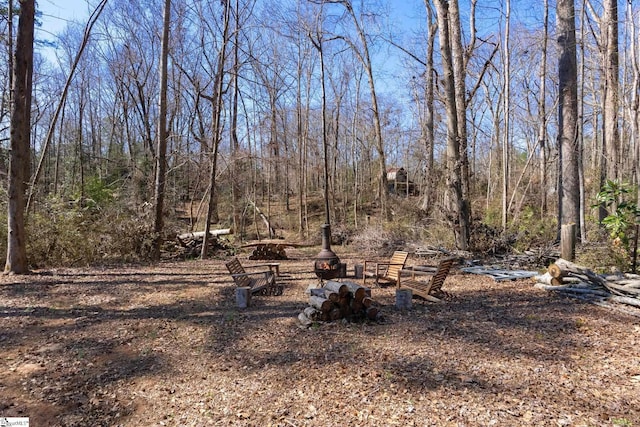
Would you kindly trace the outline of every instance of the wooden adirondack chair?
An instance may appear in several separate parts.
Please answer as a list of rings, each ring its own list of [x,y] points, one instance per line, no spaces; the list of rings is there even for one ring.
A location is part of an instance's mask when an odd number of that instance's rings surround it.
[[[381,280],[388,283],[395,284],[397,283],[399,273],[405,266],[408,256],[408,252],[404,251],[395,251],[392,256],[389,262],[364,261],[363,274],[363,284],[366,288],[366,282],[367,278],[373,278],[377,286]]]
[[[418,297],[433,302],[439,302],[445,299],[451,299],[451,295],[441,289],[449,273],[451,268],[456,260],[456,258],[446,258],[440,262],[437,268],[423,267],[413,267],[410,269],[403,269],[399,274],[397,285],[398,289],[411,289],[414,297]],[[418,280],[417,276],[429,276],[429,281],[424,281]],[[410,277],[403,278],[403,273],[410,273]]]
[[[283,291],[283,286],[276,283],[276,276],[271,268],[268,270],[251,272],[247,272],[236,257],[225,264],[231,275],[237,287],[250,287],[252,294],[273,295],[281,295]]]

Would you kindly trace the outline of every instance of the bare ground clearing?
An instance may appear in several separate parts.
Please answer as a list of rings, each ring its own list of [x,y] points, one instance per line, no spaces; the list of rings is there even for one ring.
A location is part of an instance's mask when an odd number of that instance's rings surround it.
[[[449,277],[444,287],[458,298],[444,304],[414,303],[414,309],[403,314],[394,309],[394,288],[373,289],[373,298],[383,306],[384,322],[352,324],[339,322],[302,329],[295,318],[307,304],[306,286],[317,282],[308,257],[292,253],[292,260],[281,261],[285,295],[255,297],[253,308],[236,310],[232,282],[221,260],[174,262],[135,267],[49,270],[26,276],[3,276],[0,282],[0,416],[29,416],[32,426],[205,426],[589,426],[640,425],[640,319],[535,289],[532,281],[495,282],[484,276],[456,274]],[[352,267],[358,258],[340,257]]]

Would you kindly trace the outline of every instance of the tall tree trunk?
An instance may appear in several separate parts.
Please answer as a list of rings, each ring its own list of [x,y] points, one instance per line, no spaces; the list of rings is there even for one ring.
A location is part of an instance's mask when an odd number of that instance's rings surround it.
[[[453,66],[454,70],[457,122],[458,129],[460,172],[462,192],[462,210],[467,212],[467,216],[471,219],[470,190],[470,173],[468,153],[467,108],[466,72],[468,59],[471,55],[474,47],[476,30],[475,25],[475,8],[477,0],[472,0],[470,7],[470,43],[466,56],[462,41],[462,31],[460,13],[458,0],[449,1],[450,15],[449,20]],[[469,224],[460,224],[463,235],[467,241],[470,236]]]
[[[238,76],[240,68],[239,55],[239,48],[240,19],[239,0],[235,0],[235,27],[233,35],[234,42],[233,49],[233,72],[231,77],[232,99],[230,115],[230,133],[232,156],[233,160],[231,166],[232,178],[231,182],[232,198],[233,226],[233,230],[238,230],[240,220],[239,203],[239,193],[240,191],[239,180],[233,178],[237,176],[241,169],[239,158],[238,119],[239,86],[238,81]]]
[[[330,224],[329,187],[328,145],[327,124],[327,104],[326,93],[325,70],[324,53],[322,28],[323,22],[323,10],[321,9],[318,19],[318,26],[316,29],[316,38],[311,40],[314,46],[318,51],[320,62],[320,75],[321,97],[321,120],[322,136],[323,158],[323,192],[325,216],[325,224]]]
[[[504,125],[502,159],[502,225],[503,231],[506,231],[508,219],[508,199],[510,166],[510,153],[511,149],[510,144],[510,78],[510,0],[506,0],[505,21],[504,50],[504,64],[503,91],[504,95],[503,99],[504,105],[503,109],[504,119]]]
[[[604,59],[603,64],[605,81],[603,123],[603,144],[606,148],[605,154],[607,161],[606,178],[615,181],[618,177],[620,143],[618,122],[619,112],[619,62],[618,39],[618,17],[617,0],[604,0],[603,8],[604,13],[601,31],[604,33]]]
[[[154,224],[154,243],[152,259],[159,260],[162,240],[162,235],[164,224],[164,219],[163,215],[167,162],[166,158],[168,131],[167,128],[167,93],[170,19],[171,11],[171,0],[165,0],[164,9],[163,30],[161,44],[160,75],[159,111],[158,126],[158,140],[156,158],[155,191],[154,211],[155,215]]]
[[[434,168],[434,150],[435,146],[434,127],[434,110],[435,106],[434,97],[434,50],[437,25],[434,21],[432,8],[429,0],[425,0],[425,6],[427,14],[428,37],[427,42],[425,80],[425,94],[424,107],[425,113],[424,122],[422,126],[421,125],[425,147],[425,184],[423,189],[422,208],[428,214],[432,208],[435,183]]]
[[[27,239],[24,218],[26,185],[29,177],[30,165],[30,144],[33,59],[34,29],[35,0],[20,0],[20,14],[13,67],[13,88],[10,139],[11,151],[9,164],[7,254],[5,272],[10,273],[23,274],[28,272],[28,266],[26,250]]]
[[[434,0],[437,13],[443,69],[443,75],[445,90],[445,102],[447,118],[447,179],[446,210],[453,227],[457,247],[462,250],[468,250],[468,234],[469,218],[465,206],[462,189],[462,177],[459,146],[458,123],[455,89],[455,81],[452,54],[452,46],[449,34],[449,3],[445,0]]]
[[[226,57],[226,51],[229,40],[230,1],[226,1],[224,6],[223,25],[223,37],[221,49],[219,53],[217,68],[214,81],[214,95],[212,99],[213,104],[211,157],[210,163],[209,197],[205,222],[205,227],[201,255],[201,259],[205,259],[208,257],[209,235],[210,225],[214,210],[217,210],[216,178],[217,170],[217,158],[221,135],[221,122],[224,72],[224,68]]]
[[[538,132],[538,138],[540,149],[540,180],[541,184],[540,199],[540,208],[541,218],[544,219],[548,210],[547,201],[548,184],[547,179],[547,129],[546,106],[546,91],[547,69],[547,57],[549,21],[549,11],[548,0],[544,0],[543,34],[540,71],[540,90],[538,102],[538,123],[539,127]]]
[[[629,107],[631,118],[631,132],[630,141],[633,152],[632,157],[633,161],[631,174],[633,183],[636,187],[638,192],[636,196],[636,200],[640,199],[640,175],[639,171],[640,165],[640,61],[638,49],[640,49],[640,41],[639,41],[635,22],[631,21],[629,25],[630,29],[629,36],[631,46],[630,51],[631,70],[632,76],[631,104]],[[627,16],[633,16],[632,2],[628,0],[627,7]]]
[[[579,166],[579,150],[577,134],[578,111],[577,94],[577,74],[575,14],[574,0],[557,0],[557,27],[559,54],[558,74],[559,82],[559,110],[558,115],[559,129],[558,142],[560,158],[559,163],[559,185],[558,192],[559,198],[558,227],[564,224],[575,223],[580,231]]]

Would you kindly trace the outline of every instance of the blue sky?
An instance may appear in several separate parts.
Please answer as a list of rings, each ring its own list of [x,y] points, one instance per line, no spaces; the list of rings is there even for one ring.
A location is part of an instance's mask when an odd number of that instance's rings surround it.
[[[53,34],[57,34],[66,26],[69,21],[77,21],[84,23],[92,9],[85,0],[37,0],[37,10],[42,13],[40,18],[42,22],[42,26],[37,31],[44,33],[39,36],[41,38],[51,38]]]

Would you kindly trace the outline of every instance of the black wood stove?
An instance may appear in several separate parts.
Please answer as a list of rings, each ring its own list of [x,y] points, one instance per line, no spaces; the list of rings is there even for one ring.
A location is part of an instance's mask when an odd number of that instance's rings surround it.
[[[321,228],[322,238],[322,248],[316,257],[314,267],[315,274],[322,280],[330,280],[341,276],[344,267],[339,258],[331,249],[330,245],[331,239],[331,231],[330,224],[323,224]]]

